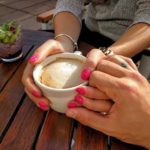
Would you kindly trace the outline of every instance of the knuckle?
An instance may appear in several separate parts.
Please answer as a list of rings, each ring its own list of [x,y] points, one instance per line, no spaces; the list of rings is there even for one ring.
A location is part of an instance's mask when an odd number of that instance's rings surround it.
[[[79,120],[81,120],[81,124],[82,123],[86,126],[90,125],[89,124],[89,120],[91,120],[91,118],[90,117],[86,115],[86,117],[85,117]],[[80,117],[80,116],[79,115],[79,117]]]
[[[132,59],[130,58],[126,58],[127,60],[130,64],[133,63]]]
[[[94,88],[96,85],[96,81],[98,77],[98,71],[93,71],[90,76],[89,81],[89,85],[93,86]]]
[[[89,53],[88,52],[87,56],[90,55],[90,54],[95,52],[99,50],[94,48],[92,49],[91,49]]]
[[[132,93],[136,93],[138,86],[137,82],[136,82],[131,79],[126,80],[128,81],[123,80],[123,81],[118,82],[118,88],[119,88],[126,91],[127,92]]]
[[[100,60],[98,64],[100,66],[107,65],[105,64],[110,63],[108,61],[104,60]]]
[[[90,101],[86,99],[83,104],[86,108],[90,109],[93,108],[93,104],[91,103],[90,102]]]
[[[142,78],[142,76],[138,71],[134,70],[130,72],[129,75],[131,79],[140,81]]]
[[[98,74],[98,71],[93,71],[91,74],[90,78],[93,79],[97,78]]]
[[[87,61],[88,66],[92,68],[95,68],[96,66],[96,64],[92,59],[88,58]]]

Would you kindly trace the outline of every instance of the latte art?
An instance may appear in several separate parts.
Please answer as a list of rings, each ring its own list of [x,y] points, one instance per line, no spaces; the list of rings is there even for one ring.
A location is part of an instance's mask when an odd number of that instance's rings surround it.
[[[43,68],[41,76],[41,83],[45,84],[45,85],[53,88],[57,88],[61,89],[73,87],[78,85],[82,83],[83,83],[83,81],[80,77],[81,72],[83,67],[83,62],[77,59],[67,58],[57,58],[56,60],[50,63]]]

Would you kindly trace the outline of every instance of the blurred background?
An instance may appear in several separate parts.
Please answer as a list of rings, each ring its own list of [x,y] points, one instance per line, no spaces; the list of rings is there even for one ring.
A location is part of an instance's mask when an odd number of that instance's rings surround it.
[[[36,17],[40,14],[44,12],[52,9],[56,7],[55,6],[57,0],[0,0],[0,24],[7,21],[14,19],[20,24],[21,24],[23,29],[28,29],[37,30],[41,29],[41,25],[38,21],[37,23]]]

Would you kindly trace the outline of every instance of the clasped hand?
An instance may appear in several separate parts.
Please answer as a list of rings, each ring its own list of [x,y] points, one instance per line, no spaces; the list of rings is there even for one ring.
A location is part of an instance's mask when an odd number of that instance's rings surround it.
[[[146,79],[139,73],[131,59],[122,56],[116,55],[109,56],[105,57],[99,50],[93,50],[87,55],[87,60],[85,64],[85,68],[82,73],[82,77],[87,80],[89,80],[89,86],[81,87],[77,90],[78,94],[75,99],[74,103],[79,107],[72,108],[67,110],[66,115],[77,120],[83,124],[102,132],[106,134],[117,138],[128,143],[136,144],[150,149],[149,141],[150,137],[149,131],[150,121],[150,99],[149,101],[150,93],[150,86]],[[127,66],[123,68],[122,63],[123,61],[127,62]],[[108,112],[104,113],[101,112]]]
[[[94,49],[89,52],[87,56],[87,60],[85,63],[85,68],[82,73],[81,77],[85,80],[89,80],[89,86],[79,87],[81,88],[76,89],[77,93],[75,99],[68,106],[68,110],[66,111],[66,115],[77,120],[83,124],[102,132],[106,134],[117,138],[121,140],[126,142],[143,146],[150,149],[149,139],[150,139],[149,129],[150,125],[150,86],[147,80],[138,72],[134,63],[128,58],[119,55],[105,56],[99,49]],[[48,110],[50,106],[49,102],[42,94],[40,90],[34,83],[32,76],[32,71],[35,64],[40,63],[46,56],[54,54],[64,52],[64,45],[57,41],[53,40],[49,40],[39,47],[29,60],[29,62],[26,67],[23,74],[22,81],[24,85],[26,92],[32,101],[39,107],[43,110]]]

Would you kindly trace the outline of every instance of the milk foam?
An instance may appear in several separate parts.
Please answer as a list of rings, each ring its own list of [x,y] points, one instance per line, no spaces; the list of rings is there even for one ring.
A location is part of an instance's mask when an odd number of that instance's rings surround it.
[[[57,58],[56,60],[50,63],[44,67],[41,76],[41,83],[45,84],[47,86],[55,88],[59,88],[61,89],[73,87],[78,85],[82,83],[83,83],[83,81],[80,77],[81,72],[83,68],[83,62],[77,59],[67,58]]]

